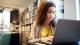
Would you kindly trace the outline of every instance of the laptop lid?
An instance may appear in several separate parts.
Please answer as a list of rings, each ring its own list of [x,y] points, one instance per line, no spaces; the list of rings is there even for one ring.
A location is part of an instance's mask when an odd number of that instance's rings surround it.
[[[53,44],[57,44],[66,43],[74,43],[80,41],[80,21],[72,20],[59,19],[58,24],[57,24],[54,36],[53,40]]]

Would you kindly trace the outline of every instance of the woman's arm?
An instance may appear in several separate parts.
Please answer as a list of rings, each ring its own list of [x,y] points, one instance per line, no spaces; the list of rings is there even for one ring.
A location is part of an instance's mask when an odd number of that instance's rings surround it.
[[[35,31],[37,27],[36,25],[36,21],[34,21],[34,22],[31,28],[32,28],[30,34],[28,43],[29,41],[30,43],[33,42],[37,42],[41,39],[35,39]]]
[[[32,25],[30,33],[29,40],[34,39],[35,38],[35,34],[36,26],[36,21],[34,21],[34,23]]]
[[[28,42],[32,43],[41,41],[42,42],[52,42],[53,36],[49,36],[49,37],[42,38],[32,39],[28,41]]]

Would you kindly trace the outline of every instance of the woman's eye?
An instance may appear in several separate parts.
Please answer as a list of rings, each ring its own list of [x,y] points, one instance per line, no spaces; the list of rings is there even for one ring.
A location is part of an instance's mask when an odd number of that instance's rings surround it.
[[[50,13],[49,11],[48,13]]]

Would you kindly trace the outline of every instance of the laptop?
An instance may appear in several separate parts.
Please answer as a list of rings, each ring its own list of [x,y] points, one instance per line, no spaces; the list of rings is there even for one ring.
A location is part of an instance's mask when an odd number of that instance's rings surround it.
[[[58,23],[57,23],[54,36],[52,44],[63,44],[72,43],[76,43],[80,41],[80,21],[74,20],[61,19],[59,19]]]

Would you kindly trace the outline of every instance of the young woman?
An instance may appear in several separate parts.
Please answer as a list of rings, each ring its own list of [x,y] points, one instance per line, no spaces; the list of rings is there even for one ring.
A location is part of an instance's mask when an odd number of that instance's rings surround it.
[[[46,2],[41,3],[38,8],[37,8],[35,13],[36,15],[35,22],[34,20],[33,26],[33,30],[32,28],[29,39],[30,44],[32,42],[36,42],[40,41],[49,42],[47,41],[51,42],[53,38],[54,32],[54,27],[55,27],[54,23],[54,19],[55,15],[54,16],[55,10],[54,12],[55,8],[55,5],[51,2],[46,1]],[[52,20],[53,20],[53,21],[52,22]]]

